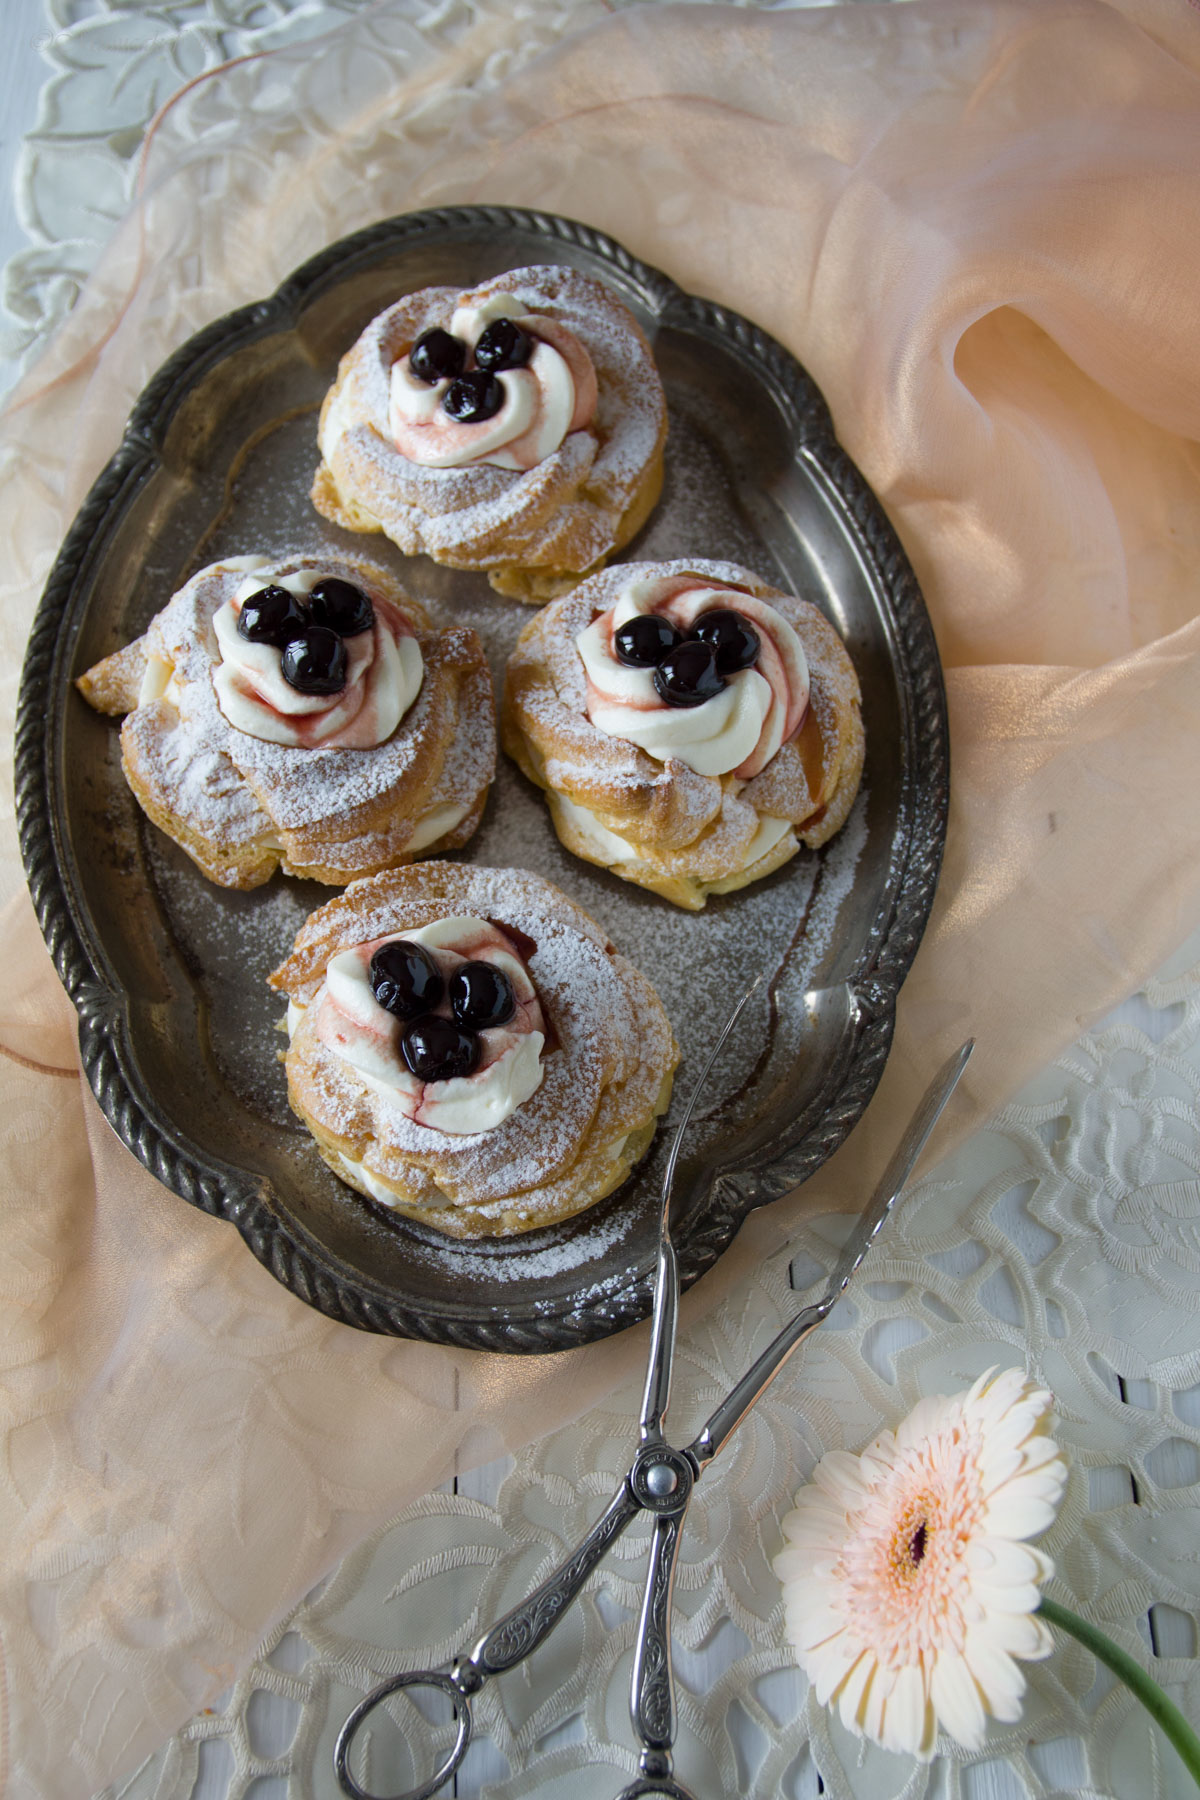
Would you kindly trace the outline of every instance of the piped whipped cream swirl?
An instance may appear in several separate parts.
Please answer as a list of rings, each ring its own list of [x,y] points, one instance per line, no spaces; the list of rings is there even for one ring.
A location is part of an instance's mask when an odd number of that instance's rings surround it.
[[[806,657],[796,632],[776,608],[737,589],[719,587],[687,575],[631,579],[614,604],[575,639],[587,677],[586,713],[598,730],[635,744],[659,761],[678,760],[703,776],[732,774],[745,781],[757,774],[798,730],[807,712],[810,682]],[[757,665],[728,675],[723,691],[699,705],[685,708],[668,706],[654,688],[653,669],[624,665],[617,656],[613,638],[620,627],[638,614],[657,613],[686,634],[704,612],[732,608],[748,620],[760,638]]]
[[[535,988],[512,940],[489,920],[460,914],[414,930],[389,935],[339,953],[328,964],[324,983],[312,1002],[317,1008],[316,1033],[321,1042],[358,1071],[372,1089],[386,1098],[411,1121],[457,1137],[492,1131],[536,1091],[543,1079],[541,1054],[545,1041],[545,1025]],[[517,1008],[508,1022],[479,1031],[481,1061],[470,1076],[440,1081],[422,1081],[409,1070],[399,1045],[404,1024],[377,1003],[368,978],[371,958],[383,943],[400,940],[421,945],[433,958],[447,985],[455,970],[467,961],[486,961],[504,973],[512,983]],[[445,1002],[436,1010],[450,1016]],[[289,1012],[289,1026],[294,1026],[294,1011]]]
[[[263,573],[251,573],[211,621],[221,659],[212,672],[219,709],[232,726],[260,740],[291,746],[366,749],[382,744],[392,735],[421,690],[424,672],[423,657],[411,624],[397,608],[373,594],[374,623],[370,629],[344,638],[348,662],[345,686],[335,695],[304,694],[283,678],[280,649],[272,644],[251,642],[237,631],[241,605],[264,585]],[[268,578],[302,600],[327,571],[317,568]],[[262,571],[271,565],[263,558]]]
[[[504,392],[504,402],[494,417],[474,424],[451,420],[440,403],[451,383],[448,377],[430,385],[412,373],[407,352],[393,364],[390,380],[389,426],[397,449],[411,461],[433,468],[458,468],[481,462],[516,471],[530,470],[560,448],[569,433],[583,429],[594,416],[597,399],[596,372],[586,348],[567,326],[543,314],[525,314],[517,296],[500,293],[475,306],[458,307],[448,329],[472,349],[487,326],[502,317],[511,319],[535,341],[531,357],[523,367],[499,371],[497,377]]]

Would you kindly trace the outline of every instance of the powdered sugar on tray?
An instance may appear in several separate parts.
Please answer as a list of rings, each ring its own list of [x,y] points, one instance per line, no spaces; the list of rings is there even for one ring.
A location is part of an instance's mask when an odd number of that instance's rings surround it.
[[[552,1281],[581,1267],[580,1247],[577,1231],[554,1242],[533,1248],[523,1244],[520,1255],[492,1255],[487,1264],[489,1276],[499,1282]],[[590,1258],[594,1258],[618,1244],[626,1232],[621,1216],[609,1213],[600,1222],[590,1224],[586,1234]],[[460,1250],[457,1246],[450,1245],[437,1253],[448,1269],[467,1277],[478,1275],[479,1261],[477,1252]],[[589,1296],[612,1290],[625,1278],[621,1275],[596,1283],[584,1290]]]

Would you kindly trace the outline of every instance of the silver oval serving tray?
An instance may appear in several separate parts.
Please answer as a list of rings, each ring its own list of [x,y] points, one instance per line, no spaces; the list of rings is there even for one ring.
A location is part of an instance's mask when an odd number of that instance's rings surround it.
[[[78,1010],[83,1066],[109,1122],[147,1168],[185,1200],[233,1223],[253,1252],[291,1291],[332,1317],[369,1330],[514,1353],[566,1348],[616,1331],[649,1312],[661,1145],[733,997],[763,968],[771,976],[723,1066],[679,1171],[675,1219],[683,1284],[695,1282],[730,1243],[746,1213],[796,1187],[835,1150],[868,1103],[889,1050],[896,998],[929,916],[945,834],[949,776],[945,698],[934,637],[913,573],[878,503],[836,440],[824,400],[796,360],[747,320],[686,293],[603,235],[563,218],[498,208],[456,208],[400,217],[342,240],[307,263],[270,299],[224,318],[186,343],[151,382],[67,537],[41,601],[25,663],[17,732],[18,818],[30,890],[57,968]],[[91,712],[71,686],[75,675],[134,637],[194,569],[224,554],[348,545],[389,562],[438,617],[472,623],[487,642],[497,684],[527,609],[494,597],[482,577],[399,556],[381,537],[354,538],[327,525],[309,505],[317,410],[340,356],[370,318],[401,293],[433,284],[468,285],[515,265],[566,262],[609,281],[636,313],[654,344],[672,416],[663,501],[623,561],[699,556],[734,560],[822,606],[845,638],[862,682],[868,751],[864,790],[845,830],[820,854],[804,853],[767,881],[689,915],[570,856],[557,844],[541,799],[503,759],[482,826],[462,859],[539,870],[584,905],[656,984],[685,1051],[674,1106],[649,1158],[618,1193],[570,1223],[499,1243],[459,1244],[360,1199],[333,1177],[287,1108],[277,1002],[263,978],[286,954],[299,923],[330,891],[278,878],[250,895],[216,889],[144,818],[122,781],[115,725]]]

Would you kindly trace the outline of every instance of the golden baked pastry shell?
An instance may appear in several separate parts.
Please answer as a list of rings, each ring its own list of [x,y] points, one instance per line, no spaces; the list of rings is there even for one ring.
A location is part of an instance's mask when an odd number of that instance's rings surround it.
[[[780,592],[743,567],[701,559],[611,566],[546,608],[525,626],[508,666],[501,712],[502,745],[530,780],[545,791],[556,832],[569,851],[688,910],[701,910],[710,894],[733,892],[781,868],[804,845],[818,848],[844,823],[859,787],[866,752],[858,680],[840,637],[815,605]],[[691,575],[766,602],[779,611],[798,634],[810,669],[809,710],[796,736],[753,779],[701,775],[673,757],[662,763],[642,749],[595,727],[586,712],[586,678],[575,640],[597,616],[612,606],[633,572],[641,577]],[[765,823],[771,842],[755,855],[754,839]]]
[[[233,563],[215,563],[185,584],[139,638],[89,669],[76,684],[91,705],[111,715],[123,715],[121,750],[123,775],[147,816],[186,852],[209,879],[223,886],[247,890],[268,881],[275,871],[340,886],[374,872],[462,846],[479,824],[495,765],[494,705],[489,668],[479,636],[460,625],[436,632],[423,607],[378,565],[334,552],[272,559],[253,571],[264,583],[314,568],[365,587],[403,612],[416,631],[424,665],[420,690],[391,735],[374,749],[302,748],[263,742],[230,723],[218,706],[211,678],[216,658],[210,620],[249,572]],[[152,656],[170,671],[175,692],[141,701],[142,681]]]
[[[552,884],[529,872],[433,862],[389,872],[355,884],[312,916],[299,933],[293,953],[269,979],[299,1013],[286,1059],[289,1101],[338,1177],[376,1201],[458,1238],[505,1237],[569,1219],[617,1189],[646,1151],[668,1102],[679,1052],[665,1012],[648,981],[615,949],[600,926]],[[458,1138],[406,1118],[395,1102],[319,1038],[314,1020],[327,963],[340,951],[458,915],[487,919],[510,936],[532,978],[548,1029],[541,1086],[501,1124],[487,1131]]]

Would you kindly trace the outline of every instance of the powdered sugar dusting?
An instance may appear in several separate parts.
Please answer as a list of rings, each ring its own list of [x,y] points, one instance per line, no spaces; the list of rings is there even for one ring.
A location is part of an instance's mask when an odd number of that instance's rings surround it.
[[[391,577],[376,565],[327,553],[322,557],[291,556],[262,562],[254,576],[264,582],[313,567],[366,586],[382,609],[392,607],[416,634],[425,661],[419,691],[390,737],[372,747],[297,746],[266,740],[232,726],[221,708],[212,675],[220,659],[213,617],[241,586],[245,570],[233,563],[211,565],[192,576],[155,617],[143,639],[146,655],[171,671],[171,685],[162,697],[135,708],[125,721],[123,740],[131,780],[149,808],[198,853],[215,880],[223,858],[233,872],[266,861],[258,880],[281,858],[292,868],[347,878],[396,861],[421,823],[442,808],[454,809],[456,823],[479,806],[494,769],[495,737],[489,681],[475,636],[458,625],[433,633],[423,609],[396,591]]]
[[[378,523],[397,546],[409,553],[422,551],[458,566],[476,568],[522,567],[582,571],[608,553],[621,535],[621,524],[656,465],[665,417],[662,389],[646,339],[628,310],[607,285],[563,266],[511,270],[467,292],[434,287],[401,298],[372,321],[339,366],[338,380],[325,406],[320,434],[323,470],[313,494],[317,504],[337,517],[346,505]],[[543,314],[569,328],[592,359],[598,384],[597,407],[587,427],[572,432],[545,459],[519,473],[484,462],[440,469],[411,461],[395,447],[389,422],[391,366],[421,332],[435,325],[446,330],[457,307],[475,307],[498,293],[513,294],[528,315]],[[326,491],[330,480],[336,488],[336,501]]]
[[[487,1260],[489,1278],[503,1283],[552,1281],[579,1268],[581,1246],[568,1235],[557,1242],[539,1243],[536,1248],[525,1242],[517,1255],[493,1255]],[[601,1221],[592,1223],[587,1231],[589,1254],[593,1259],[618,1244],[626,1231],[620,1215],[609,1212]],[[449,1245],[438,1254],[449,1271],[468,1279],[478,1274],[478,1254]],[[612,1276],[608,1281],[594,1284],[586,1291],[594,1297],[608,1288],[614,1289],[625,1277]]]
[[[842,823],[857,789],[863,763],[858,681],[841,641],[815,605],[779,591],[737,565],[697,558],[652,564],[615,564],[587,578],[571,594],[546,606],[525,628],[509,664],[502,720],[504,746],[531,778],[549,790],[559,833],[570,848],[685,906],[699,908],[713,887],[735,887],[793,854],[800,840],[818,846]],[[682,746],[674,756],[623,735],[620,704],[611,731],[595,705],[606,678],[603,621],[630,590],[670,593],[680,582],[718,589],[755,619],[764,646],[772,642],[770,621],[791,635],[805,684],[801,698],[812,701],[757,773],[702,774]],[[751,847],[761,828],[775,830],[767,853]],[[635,712],[636,718],[670,724],[671,712]],[[594,647],[586,671],[581,646]],[[748,746],[743,740],[732,760],[739,761]]]
[[[567,854],[556,839],[541,795],[502,757],[480,828],[458,860],[472,865],[529,868],[564,889],[655,985],[684,1053],[671,1112],[659,1129],[652,1158],[634,1184],[575,1219],[513,1240],[461,1245],[359,1198],[324,1168],[287,1106],[278,1025],[283,1007],[263,978],[287,956],[303,920],[330,897],[330,889],[278,878],[252,894],[220,890],[205,882],[179,850],[146,825],[142,840],[162,912],[203,999],[200,1021],[231,1116],[270,1136],[267,1169],[285,1201],[319,1226],[351,1265],[405,1293],[413,1270],[428,1291],[478,1306],[539,1305],[561,1314],[563,1294],[584,1309],[627,1285],[630,1260],[645,1255],[647,1202],[663,1147],[732,998],[765,966],[784,1000],[773,1023],[770,1000],[756,1000],[723,1061],[687,1150],[700,1156],[754,1105],[756,1070],[772,1031],[779,1061],[804,1063],[807,1026],[795,997],[836,976],[857,943],[859,902],[852,904],[868,845],[878,848],[871,798],[864,789],[843,832],[820,852],[802,851],[786,868],[744,892],[711,899],[703,915],[690,915]],[[496,599],[483,577],[401,555],[385,542],[340,531],[314,514],[307,500],[316,412],[330,372],[314,371],[308,414],[288,416],[258,440],[226,512],[222,483],[210,536],[193,551],[192,568],[227,554],[286,544],[308,554],[360,556],[365,546],[424,605],[434,626],[472,626],[483,639],[497,687],[528,610]],[[766,536],[744,506],[724,452],[729,430],[709,429],[692,391],[676,396],[673,403],[663,502],[625,556],[628,561],[711,558],[750,567],[765,580],[820,603],[827,577],[795,535]],[[180,568],[169,583],[179,587],[189,570]]]

